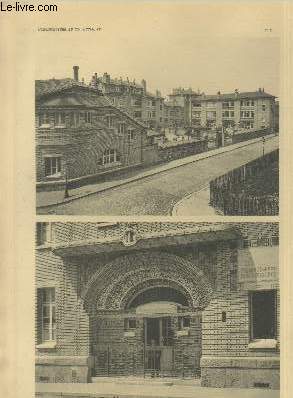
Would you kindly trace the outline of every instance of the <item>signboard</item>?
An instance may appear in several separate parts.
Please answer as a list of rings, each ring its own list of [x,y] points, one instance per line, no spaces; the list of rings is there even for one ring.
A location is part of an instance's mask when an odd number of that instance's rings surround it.
[[[252,247],[238,250],[238,290],[251,290],[274,289],[278,288],[279,284],[279,259],[278,246],[271,246],[267,247]]]

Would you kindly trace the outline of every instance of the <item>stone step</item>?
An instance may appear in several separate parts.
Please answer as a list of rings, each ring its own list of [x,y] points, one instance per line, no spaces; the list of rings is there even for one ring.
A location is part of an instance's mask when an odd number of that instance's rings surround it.
[[[149,376],[144,378],[142,377],[124,377],[126,376],[108,377],[99,376],[97,377],[92,377],[91,379],[92,383],[108,383],[117,384],[140,385],[161,385],[170,386],[177,385],[196,386],[200,386],[200,378],[194,379],[195,378],[185,379],[165,377],[158,377],[152,378]]]

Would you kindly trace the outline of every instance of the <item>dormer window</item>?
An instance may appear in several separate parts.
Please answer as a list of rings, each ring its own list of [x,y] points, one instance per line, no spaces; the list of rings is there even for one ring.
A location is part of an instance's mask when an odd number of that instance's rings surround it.
[[[85,122],[88,123],[92,123],[92,113],[90,112],[85,112]]]
[[[65,113],[63,112],[59,112],[55,113],[55,127],[65,127]]]
[[[112,128],[113,126],[113,117],[110,115],[109,115],[106,117],[106,121],[108,128]]]
[[[47,128],[50,127],[50,117],[49,113],[41,113],[39,116],[39,126],[44,128],[47,127]]]
[[[134,130],[130,129],[127,131],[128,142],[129,140],[129,142],[132,141],[134,138]]]
[[[122,135],[125,133],[126,127],[125,123],[119,123],[118,128],[118,133]]]

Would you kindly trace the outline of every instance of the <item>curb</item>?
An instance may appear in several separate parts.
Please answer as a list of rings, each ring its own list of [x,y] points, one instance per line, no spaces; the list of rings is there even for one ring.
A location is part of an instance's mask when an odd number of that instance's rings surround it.
[[[255,138],[251,140],[243,142],[243,145],[235,144],[236,145],[240,145],[231,149],[232,145],[226,147],[220,148],[225,150],[215,153],[210,153],[209,155],[207,150],[207,156],[197,159],[193,159],[182,164],[174,165],[164,170],[154,171],[149,174],[141,176],[133,177],[127,181],[123,181],[113,186],[100,189],[94,191],[81,194],[74,196],[62,201],[47,205],[37,206],[36,209],[41,210],[53,208],[60,205],[69,203],[75,200],[95,194],[104,192],[108,190],[118,188],[124,185],[150,177],[154,175],[163,173],[173,169],[197,162],[212,157],[220,155],[224,153],[231,152],[239,148],[242,148],[253,144],[261,141],[262,137],[258,138]],[[267,140],[277,137],[276,135],[267,135]],[[205,153],[205,152],[200,153],[196,155],[201,155]]]

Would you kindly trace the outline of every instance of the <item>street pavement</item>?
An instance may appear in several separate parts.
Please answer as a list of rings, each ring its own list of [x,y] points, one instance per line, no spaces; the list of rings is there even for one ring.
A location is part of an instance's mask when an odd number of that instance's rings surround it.
[[[93,193],[66,203],[63,203],[45,208],[38,208],[38,214],[61,214],[110,216],[125,215],[171,215],[174,205],[183,198],[208,186],[210,180],[261,156],[263,149],[262,143],[260,140],[249,145],[235,149],[231,151],[207,157],[197,161],[181,165],[175,168],[169,169],[116,187],[110,188],[102,192]],[[266,140],[265,147],[266,153],[278,148],[278,137],[274,137]],[[199,215],[196,210],[193,215],[191,207],[188,216]]]
[[[139,384],[113,383],[77,383],[73,384],[69,383],[64,384],[58,383],[54,384],[48,383],[42,383],[36,384],[36,398],[59,398],[64,397],[73,398],[104,398],[108,397],[115,398],[164,398],[162,397],[171,398],[279,398],[280,394],[280,390],[260,389],[215,388],[202,387],[198,385],[172,385],[156,384],[152,383],[148,385],[143,383]]]

